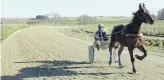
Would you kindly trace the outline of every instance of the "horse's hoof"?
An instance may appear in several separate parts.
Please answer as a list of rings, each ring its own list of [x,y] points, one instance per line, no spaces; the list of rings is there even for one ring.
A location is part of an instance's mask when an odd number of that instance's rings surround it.
[[[110,67],[112,63],[112,62],[110,60],[108,63]]]
[[[119,68],[123,68],[124,66],[121,64],[119,64]]]
[[[135,72],[132,73],[134,74],[139,74],[137,71]]]
[[[136,58],[140,60],[142,60],[141,56],[135,55]]]
[[[118,63],[118,61],[115,61],[115,63]]]

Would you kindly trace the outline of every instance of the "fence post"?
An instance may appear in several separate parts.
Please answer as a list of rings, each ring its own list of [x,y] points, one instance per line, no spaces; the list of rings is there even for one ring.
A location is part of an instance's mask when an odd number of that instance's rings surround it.
[[[154,37],[156,33],[155,32],[155,24],[154,27]]]

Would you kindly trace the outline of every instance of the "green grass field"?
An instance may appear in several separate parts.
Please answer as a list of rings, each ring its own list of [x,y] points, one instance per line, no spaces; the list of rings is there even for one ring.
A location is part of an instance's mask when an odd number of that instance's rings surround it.
[[[164,21],[155,21],[155,23],[153,25],[145,24],[142,25],[142,32],[149,35],[158,34],[164,34]],[[111,31],[113,27],[113,26],[121,24],[127,24],[130,22],[128,21],[108,21],[104,22],[100,22],[104,24],[104,28],[106,31],[110,31],[111,33]],[[80,28],[82,29],[90,31],[96,31],[97,29],[97,24],[89,24],[91,25],[87,25],[83,27]]]
[[[21,29],[28,28],[30,26],[23,24],[25,25],[19,24],[4,24],[6,25],[2,25],[1,30],[1,40],[3,40],[9,37],[10,35],[16,31]]]
[[[144,44],[148,45],[147,48],[151,51],[156,52],[156,51],[160,52],[164,52],[164,37],[152,36],[145,36],[147,35],[154,35],[154,34],[159,35],[159,34],[162,35],[164,34],[164,21],[155,21],[155,23],[153,25],[145,24],[142,25],[142,29],[141,29],[143,33],[146,34],[144,37],[145,40],[149,40],[144,42],[146,43]],[[89,24],[87,25],[83,25],[82,27],[78,27],[69,29],[67,29],[61,31],[67,35],[81,39],[91,42],[93,42],[94,41],[93,36],[94,33],[97,29],[97,24]],[[107,33],[110,33],[113,27],[113,26],[121,24],[127,24],[130,22],[127,20],[116,20],[118,21],[114,20],[116,21],[108,21],[100,22],[104,24],[104,28],[106,32],[107,30]]]
[[[130,18],[126,18],[122,17],[124,18],[116,17],[97,17],[96,19],[96,23],[93,24],[81,25],[78,24],[77,17],[70,17],[66,18],[63,18],[64,24],[53,24],[56,23],[52,20],[42,21],[40,22],[48,22],[48,24],[46,24],[47,25],[56,26],[54,25],[60,26],[58,25],[63,26],[61,25],[66,26],[81,26],[83,27],[79,27],[74,30],[79,30],[88,31],[94,33],[97,29],[97,24],[100,23],[104,24],[104,28],[107,33],[110,33],[113,27],[113,26],[121,24],[128,24],[130,22]],[[20,29],[21,29],[25,28],[29,26],[27,23],[29,23],[27,22],[32,20],[25,19],[2,19],[2,22],[6,23],[2,25],[1,41],[5,39],[14,32]],[[164,35],[164,20],[158,21],[157,19],[153,25],[145,24],[142,25],[142,31],[144,34],[151,35]],[[146,36],[144,37],[147,39],[157,39],[164,40],[164,38],[162,37]],[[88,34],[84,32],[80,32],[81,35],[84,35],[82,34],[93,36],[93,34]],[[41,23],[39,24],[30,24],[33,25],[42,25],[46,23]],[[76,34],[76,32],[68,32],[71,34]],[[25,21],[23,23],[25,24],[22,24],[22,21],[21,20]],[[36,21],[35,19],[34,21]],[[87,38],[89,38],[88,36]],[[13,24],[14,23],[16,24]]]

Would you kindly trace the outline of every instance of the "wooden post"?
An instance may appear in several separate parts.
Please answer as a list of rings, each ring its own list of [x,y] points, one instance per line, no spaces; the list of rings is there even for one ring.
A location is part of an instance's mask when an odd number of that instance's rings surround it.
[[[154,27],[154,37],[156,35],[155,30],[155,24]]]

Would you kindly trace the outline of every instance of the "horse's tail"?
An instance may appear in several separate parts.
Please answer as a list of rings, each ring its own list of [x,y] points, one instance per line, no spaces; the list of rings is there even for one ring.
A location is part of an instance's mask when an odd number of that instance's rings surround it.
[[[115,38],[116,35],[121,33],[122,31],[123,25],[122,24],[115,26],[114,26],[111,33],[110,44],[108,45],[113,47],[116,41]]]
[[[118,26],[114,26],[110,35],[111,36],[110,39],[109,47],[113,47],[114,46],[115,38],[114,39],[115,28]]]

